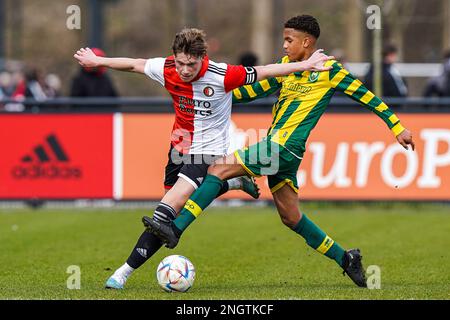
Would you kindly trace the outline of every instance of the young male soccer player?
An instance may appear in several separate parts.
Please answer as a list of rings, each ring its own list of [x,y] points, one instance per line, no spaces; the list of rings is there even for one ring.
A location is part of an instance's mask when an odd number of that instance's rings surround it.
[[[332,96],[336,90],[342,91],[368,108],[381,118],[390,128],[400,144],[407,149],[409,144],[414,149],[411,133],[401,125],[397,116],[377,97],[349,73],[337,61],[328,61],[326,65],[331,66],[332,70],[321,72],[296,72],[284,77],[273,78],[234,90],[235,101],[246,102],[272,93],[281,88],[280,96],[273,108],[273,121],[266,137],[258,143],[238,151],[219,160],[209,167],[207,175],[202,185],[192,195],[177,218],[169,223],[145,220],[149,231],[160,237],[167,247],[172,248],[176,246],[182,233],[215,198],[225,179],[247,174],[251,176],[267,175],[270,188],[279,214],[283,223],[304,238],[309,246],[328,257],[335,260],[348,276],[360,287],[366,287],[365,272],[363,268],[359,249],[345,250],[298,209],[298,188],[296,175],[304,153],[307,138],[324,112]],[[281,64],[286,64],[307,59],[315,50],[317,40],[320,34],[319,24],[313,16],[304,15],[291,18],[285,23],[284,36],[284,49],[287,55],[282,59]]]
[[[228,133],[232,100],[232,90],[246,84],[251,84],[262,79],[289,74],[293,72],[307,70],[329,70],[323,64],[331,58],[317,50],[307,61],[289,64],[275,64],[264,66],[250,67],[236,66],[213,62],[208,58],[204,31],[196,29],[184,29],[176,35],[172,47],[173,55],[166,58],[140,59],[98,57],[88,48],[79,50],[74,56],[83,67],[107,67],[118,70],[144,73],[164,86],[172,97],[176,116],[171,138],[171,148],[166,168],[165,187],[169,189],[155,210],[153,220],[161,222],[170,222],[183,207],[189,197],[200,185],[212,160],[226,154],[229,143]],[[107,281],[106,288],[121,289],[132,272],[148,260],[162,245],[161,239],[148,232],[143,232],[128,259]],[[221,185],[221,189],[216,196],[234,188],[241,188],[255,198],[259,197],[259,192],[251,180],[246,177],[238,181],[231,180]]]

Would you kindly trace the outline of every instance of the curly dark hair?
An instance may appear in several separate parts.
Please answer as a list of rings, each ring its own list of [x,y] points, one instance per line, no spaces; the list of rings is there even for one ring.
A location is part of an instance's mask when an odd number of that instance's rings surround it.
[[[287,28],[292,28],[309,34],[318,39],[320,35],[320,27],[318,21],[313,16],[309,15],[299,15],[301,16],[296,16],[291,18],[285,23],[284,27]]]

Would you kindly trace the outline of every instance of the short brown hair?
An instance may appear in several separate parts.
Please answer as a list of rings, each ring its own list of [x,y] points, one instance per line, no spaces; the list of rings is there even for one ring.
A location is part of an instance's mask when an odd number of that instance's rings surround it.
[[[173,42],[172,49],[174,54],[183,53],[191,56],[203,58],[206,55],[207,51],[206,35],[204,31],[199,29],[193,28],[185,28],[178,33],[177,33]]]

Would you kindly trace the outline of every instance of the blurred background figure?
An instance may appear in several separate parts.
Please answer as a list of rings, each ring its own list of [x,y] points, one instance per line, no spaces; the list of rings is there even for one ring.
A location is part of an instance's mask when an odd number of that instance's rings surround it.
[[[25,99],[35,99],[37,102],[46,100],[47,96],[45,92],[41,74],[35,67],[27,67],[25,71],[22,75],[20,73],[15,75],[17,83],[14,91],[11,96],[19,102]],[[24,111],[39,111],[39,107],[43,106],[38,103],[27,104],[17,103],[11,103],[4,107],[9,111],[13,111],[17,112]]]
[[[435,96],[442,97],[450,97],[450,49],[444,53],[444,57],[442,72],[441,74],[435,77],[430,78],[427,83],[424,92],[424,96],[427,97]]]
[[[62,85],[61,80],[58,75],[52,73],[47,75],[46,75],[44,80],[45,86],[44,90],[47,96],[50,97],[59,97],[63,94],[61,94]]]
[[[6,71],[4,71],[0,73],[0,98],[3,97],[7,97],[11,96],[14,90],[14,86],[12,81],[12,77],[10,73]]]
[[[247,66],[257,66],[258,64],[258,58],[256,54],[252,52],[247,52],[240,55],[239,58],[238,64],[240,65]]]
[[[398,50],[396,46],[392,44],[389,44],[384,47],[383,51],[382,80],[382,89],[384,97],[406,97],[408,93],[407,85],[405,79],[401,77],[400,73],[394,65],[394,63],[398,62]],[[369,90],[373,90],[373,71],[374,73],[373,65],[371,65],[367,74],[366,74],[364,82]]]
[[[106,72],[106,68],[102,67],[96,68],[85,68],[81,67],[79,73],[73,78],[71,86],[70,97],[118,97],[119,95],[111,79]],[[78,110],[85,109],[102,108],[113,109],[117,109],[118,105],[99,105],[92,104],[88,105],[74,105],[71,107]],[[106,56],[104,51],[98,48],[92,48],[92,51],[98,56]]]

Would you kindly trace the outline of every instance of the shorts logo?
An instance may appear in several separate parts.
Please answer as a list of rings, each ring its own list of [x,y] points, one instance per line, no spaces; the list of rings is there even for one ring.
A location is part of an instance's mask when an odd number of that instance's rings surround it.
[[[319,77],[320,73],[319,75],[319,72],[311,72],[309,76],[308,81],[312,83],[317,81]]]
[[[209,86],[208,86],[204,88],[203,91],[204,95],[208,97],[212,97],[213,96],[215,92],[213,88]]]

